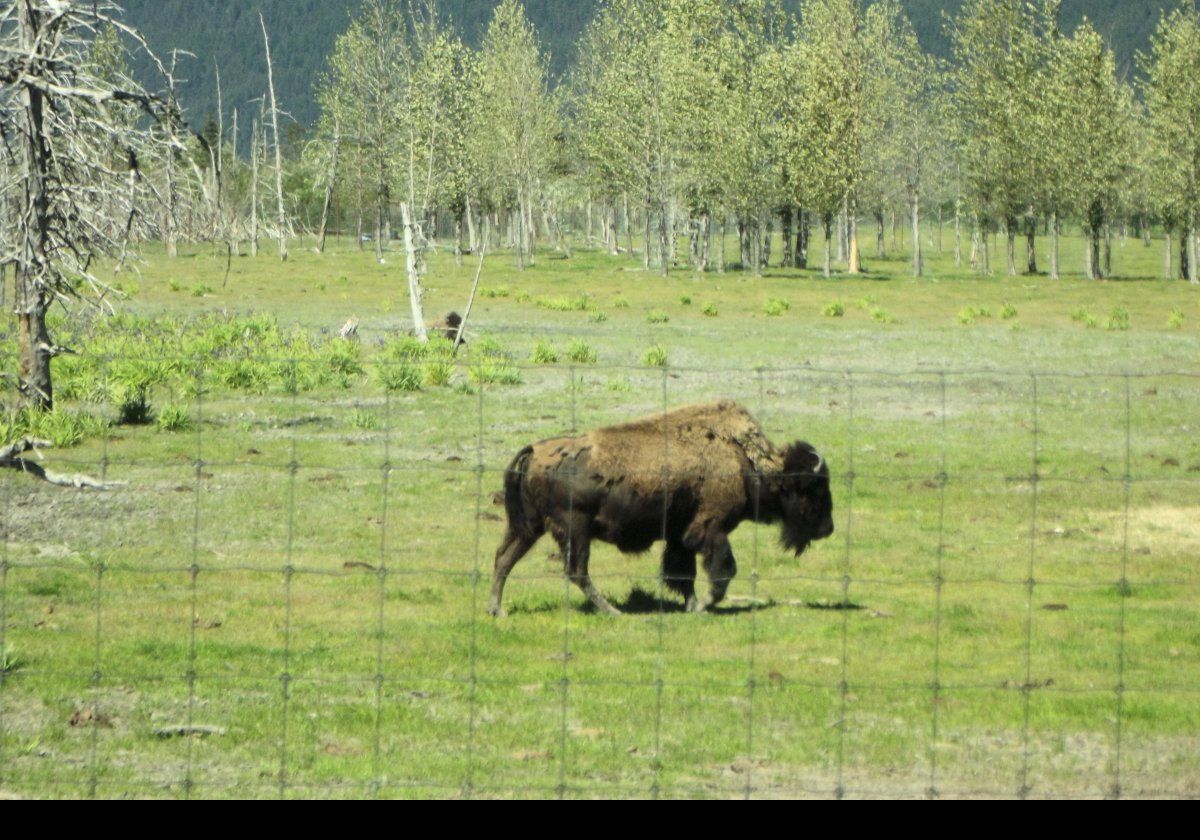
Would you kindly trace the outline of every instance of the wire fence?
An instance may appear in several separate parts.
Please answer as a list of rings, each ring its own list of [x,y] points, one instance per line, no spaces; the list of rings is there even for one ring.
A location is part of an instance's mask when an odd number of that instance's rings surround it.
[[[45,462],[118,485],[105,492],[51,487],[10,469],[0,476],[0,651],[0,792],[38,796],[887,797],[1193,797],[1199,794],[1200,584],[1193,561],[1200,546],[1200,450],[1194,442],[1200,375],[1176,371],[1110,374],[965,370],[718,369],[516,365],[512,385],[483,381],[462,363],[448,386],[401,394],[360,382],[347,387],[283,388],[252,395],[214,388],[208,366],[189,359],[190,387],[152,389],[149,402],[160,407],[186,393],[187,417],[175,431],[119,424]],[[505,522],[494,496],[520,446],[722,396],[740,401],[778,446],[802,437],[829,463],[836,532],[797,559],[778,547],[774,527],[746,522],[731,537],[741,567],[727,601],[703,616],[689,616],[661,580],[657,558],[627,558],[594,544],[590,572],[626,617],[598,616],[562,572],[562,560],[533,553],[517,566],[505,590],[506,619],[486,615],[492,556]],[[276,359],[293,378],[314,361]],[[127,359],[104,360],[105,379]]]

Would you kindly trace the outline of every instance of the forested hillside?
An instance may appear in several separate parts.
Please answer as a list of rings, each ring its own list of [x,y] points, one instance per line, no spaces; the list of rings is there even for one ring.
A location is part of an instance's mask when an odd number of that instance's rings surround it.
[[[183,97],[194,123],[199,125],[216,107],[215,65],[220,67],[226,111],[238,106],[245,113],[248,102],[263,94],[266,82],[258,15],[262,11],[272,38],[278,93],[281,105],[302,127],[310,124],[319,111],[312,95],[312,83],[323,70],[336,38],[346,27],[359,0],[204,0],[123,0],[128,21],[142,30],[156,50],[165,55],[175,48],[194,54],[180,59]],[[1132,71],[1135,52],[1145,49],[1163,8],[1171,7],[1169,0],[1063,0],[1062,15],[1064,28],[1071,30],[1085,15],[1113,46],[1119,66]],[[525,9],[551,59],[552,76],[562,76],[574,57],[576,41],[599,4],[598,0],[525,0]],[[962,0],[901,0],[926,51],[945,56],[950,48],[945,22],[958,11]],[[438,0],[438,11],[459,28],[468,44],[476,46],[498,0]],[[795,0],[784,0],[791,9],[799,5]]]

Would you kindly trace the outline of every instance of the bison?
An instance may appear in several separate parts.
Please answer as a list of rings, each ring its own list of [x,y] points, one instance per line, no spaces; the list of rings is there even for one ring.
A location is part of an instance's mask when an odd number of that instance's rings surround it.
[[[666,541],[661,563],[664,583],[684,598],[687,611],[700,612],[722,600],[737,568],[727,535],[745,520],[782,524],[782,543],[798,556],[814,541],[830,536],[834,530],[828,466],[814,448],[801,441],[779,450],[765,438],[755,418],[734,401],[689,406],[574,437],[553,438],[522,448],[505,473],[503,498],[508,526],[496,554],[488,611],[500,616],[503,588],[511,569],[548,530],[559,544],[567,575],[602,613],[620,614],[590,582],[588,566],[591,539],[600,539],[627,553],[647,551],[658,538]],[[711,602],[703,605],[695,595],[696,555],[700,554],[711,585]]]

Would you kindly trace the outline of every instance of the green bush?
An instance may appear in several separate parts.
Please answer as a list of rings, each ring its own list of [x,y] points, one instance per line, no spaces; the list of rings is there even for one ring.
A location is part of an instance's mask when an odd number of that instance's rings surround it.
[[[1107,328],[1111,331],[1122,331],[1129,330],[1131,325],[1128,311],[1122,306],[1116,306],[1111,312]]]
[[[408,392],[420,390],[424,375],[423,370],[417,363],[401,361],[402,362],[382,362],[376,368],[376,377],[380,385],[386,390],[392,392]]]
[[[608,316],[603,311],[596,311],[589,314],[588,319],[590,323],[603,323],[608,320]]]
[[[772,317],[780,317],[790,309],[790,304],[787,300],[776,298],[769,298],[764,305],[764,310],[766,315]]]
[[[668,355],[666,349],[659,345],[654,345],[646,350],[642,360],[644,365],[648,367],[665,367],[668,363]]]
[[[889,324],[897,322],[895,316],[881,307],[873,307],[870,311],[871,319],[877,322]]]
[[[441,387],[448,385],[451,381],[455,368],[454,362],[448,359],[438,359],[426,361],[424,368],[424,382],[430,386]]]
[[[707,317],[716,317],[720,314],[717,305],[712,302],[706,302],[701,308],[701,313]]]
[[[1002,305],[1001,316],[1003,320],[1010,320],[1016,318],[1018,315],[1018,311],[1015,306],[1008,302],[1004,302]]]
[[[646,321],[650,324],[661,324],[669,322],[669,317],[665,312],[659,311],[651,311],[646,314]]]
[[[835,301],[825,305],[822,310],[822,315],[829,317],[843,317],[845,313],[845,307],[841,302]]]
[[[531,352],[530,361],[536,364],[554,364],[558,362],[558,354],[550,344],[545,340],[539,339]]]
[[[569,344],[566,353],[567,358],[572,362],[582,364],[594,364],[597,360],[597,354],[587,343],[580,340],[572,340]]]
[[[159,431],[168,432],[182,432],[190,430],[193,426],[192,419],[187,409],[174,405],[168,405],[162,409],[157,418],[157,427]]]
[[[1183,311],[1177,308],[1172,310],[1168,318],[1168,326],[1172,329],[1178,330],[1182,328],[1184,324],[1185,318]]]
[[[692,303],[692,297],[688,294],[684,294],[679,297],[679,303],[684,306],[690,306]]]
[[[507,286],[501,285],[502,286],[490,287],[486,287],[480,290],[480,294],[486,298],[504,298],[508,297],[510,293]]]

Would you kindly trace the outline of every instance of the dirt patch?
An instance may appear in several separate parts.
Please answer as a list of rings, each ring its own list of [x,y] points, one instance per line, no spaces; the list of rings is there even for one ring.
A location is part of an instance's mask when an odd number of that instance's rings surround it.
[[[1200,507],[1160,506],[1131,509],[1129,513],[1130,545],[1148,547],[1153,551],[1187,552],[1192,553],[1200,551]]]

